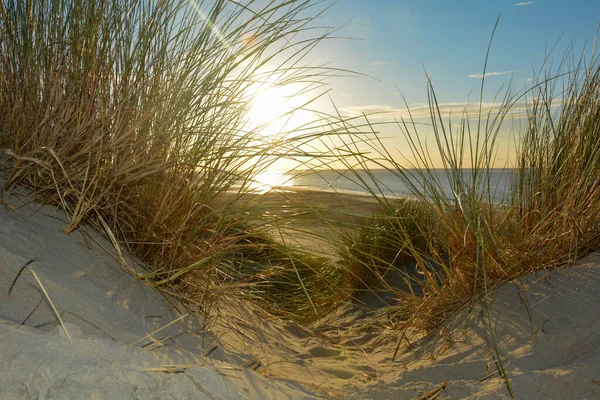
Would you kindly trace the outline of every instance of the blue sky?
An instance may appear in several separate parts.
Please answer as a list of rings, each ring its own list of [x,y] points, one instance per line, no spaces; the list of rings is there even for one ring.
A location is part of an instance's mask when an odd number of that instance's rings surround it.
[[[487,71],[499,73],[487,78],[487,100],[491,99],[498,88],[513,79],[514,88],[521,88],[532,75],[533,67],[540,68],[548,50],[562,37],[553,58],[557,63],[572,38],[578,37],[578,49],[582,48],[584,41],[594,39],[600,18],[600,0],[542,0],[538,1],[498,0],[471,1],[433,0],[339,0],[318,23],[342,28],[336,34],[356,39],[328,41],[321,49],[323,59],[330,58],[336,66],[367,74],[381,81],[364,78],[333,82],[336,102],[340,107],[380,104],[401,107],[402,101],[396,92],[396,85],[412,105],[427,102],[424,67],[431,76],[441,102],[464,102],[471,92],[471,99],[476,101],[481,80],[474,76],[482,73],[486,50],[497,16],[501,17],[491,50]]]
[[[593,43],[600,20],[600,0],[541,0],[537,1],[501,0],[339,0],[318,20],[316,24],[340,28],[334,35],[348,38],[325,41],[316,51],[316,59],[320,62],[332,62],[332,66],[355,71],[370,76],[353,78],[335,78],[330,81],[331,95],[337,108],[347,115],[385,111],[389,113],[371,117],[373,123],[407,116],[406,109],[400,91],[420,121],[429,121],[426,72],[431,75],[438,102],[445,116],[458,116],[465,107],[472,119],[478,112],[479,93],[487,47],[498,16],[500,21],[494,37],[488,64],[483,102],[490,105],[499,90],[511,84],[513,93],[531,87],[534,71],[539,71],[553,46],[555,48],[548,58],[553,67],[558,65],[570,44],[574,42],[574,56],[580,57],[587,41],[588,54]],[[505,122],[500,131],[497,147],[498,154],[495,166],[515,166],[515,136],[519,134],[513,122]],[[377,126],[386,147],[400,159],[411,159],[405,140],[397,126],[389,125]],[[418,134],[423,135],[427,148],[435,148],[435,141],[429,125],[418,125]],[[525,105],[521,102],[512,109],[525,115]],[[456,128],[459,121],[453,118],[452,125]],[[435,163],[441,165],[438,158]]]
[[[430,75],[440,109],[445,120],[451,115],[452,119],[447,126],[454,130],[450,134],[455,136],[460,123],[461,112],[466,111],[472,128],[479,111],[480,90],[486,52],[496,21],[500,18],[489,55],[483,99],[483,114],[490,110],[493,117],[500,101],[494,101],[495,96],[510,85],[512,93],[521,93],[530,88],[547,60],[550,74],[555,73],[569,46],[573,45],[573,62],[583,54],[590,54],[600,21],[600,0],[323,0],[319,6],[333,4],[312,26],[331,27],[334,38],[322,41],[307,57],[307,61],[364,74],[360,76],[329,79],[330,95],[339,111],[345,116],[360,116],[365,112],[374,123],[387,150],[399,160],[412,158],[405,138],[396,124],[378,124],[408,117],[402,94],[419,124],[414,127],[429,152],[435,153],[436,143],[430,122],[426,73]],[[523,99],[512,108],[511,120],[505,121],[498,134],[496,167],[515,166],[515,147],[518,142],[519,127],[524,121],[526,106]],[[270,115],[282,99],[269,96],[257,102],[255,116]],[[335,113],[328,98],[324,97],[309,106],[330,113]],[[440,156],[433,154],[435,166],[442,166]]]

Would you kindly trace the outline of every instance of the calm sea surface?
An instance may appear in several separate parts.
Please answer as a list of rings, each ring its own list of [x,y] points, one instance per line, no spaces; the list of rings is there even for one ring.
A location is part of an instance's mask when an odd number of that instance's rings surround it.
[[[376,170],[372,172],[373,179],[365,171],[358,171],[358,176],[354,173],[344,173],[340,171],[326,171],[297,174],[290,176],[282,175],[278,184],[284,187],[300,187],[347,192],[368,193],[367,187],[371,187],[377,193],[389,194],[399,196],[411,196],[412,192],[403,180],[392,172],[385,170]],[[514,170],[508,169],[494,169],[489,172],[490,187],[493,199],[501,199],[509,189]],[[431,171],[437,180],[442,191],[447,198],[453,198],[453,189],[445,170],[440,169]],[[413,178],[409,178],[417,188],[422,189],[422,179],[413,170]],[[472,170],[465,170],[462,177],[469,182],[472,178]],[[481,175],[477,180],[482,183],[488,180]]]

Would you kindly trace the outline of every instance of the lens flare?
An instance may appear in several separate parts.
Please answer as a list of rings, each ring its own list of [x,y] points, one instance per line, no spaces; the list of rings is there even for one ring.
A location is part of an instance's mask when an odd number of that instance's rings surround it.
[[[250,32],[246,32],[239,36],[243,44],[246,49],[250,49],[254,44],[256,40],[256,36],[252,33]]]

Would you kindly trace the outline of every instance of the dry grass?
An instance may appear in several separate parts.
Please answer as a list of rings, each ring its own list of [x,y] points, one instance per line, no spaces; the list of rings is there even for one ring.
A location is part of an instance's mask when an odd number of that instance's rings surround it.
[[[377,139],[365,138],[359,143],[369,143],[371,155],[357,157],[357,161],[346,161],[350,172],[358,177],[361,170],[371,171],[369,165],[385,168],[411,189],[419,210],[395,214],[393,200],[386,200],[376,176],[370,171],[368,180],[363,178],[363,187],[382,202],[384,213],[360,228],[359,233],[345,243],[346,264],[358,266],[358,275],[373,277],[375,268],[400,268],[393,254],[407,256],[403,261],[415,262],[419,278],[412,281],[421,285],[420,292],[397,290],[396,296],[400,299],[395,311],[402,319],[396,324],[399,329],[417,328],[426,332],[432,330],[461,307],[482,296],[486,298],[489,291],[499,284],[538,270],[565,266],[600,246],[600,146],[597,139],[600,126],[600,63],[593,50],[587,64],[584,55],[579,63],[538,78],[533,88],[525,93],[506,92],[496,114],[483,111],[477,116],[462,115],[459,129],[453,128],[452,121],[446,122],[438,108],[433,84],[429,83],[431,118],[430,123],[444,166],[445,181],[450,183],[453,195],[448,198],[432,157],[434,151],[423,143],[414,120],[398,121],[399,128],[409,144],[415,163],[401,164]],[[528,96],[528,110],[524,130],[517,135],[518,166],[507,170],[512,182],[507,194],[502,196],[492,180],[500,128],[510,114],[512,105]],[[347,143],[348,152],[358,153],[357,141]]]
[[[85,221],[107,234],[126,268],[135,274],[122,255],[132,251],[153,267],[151,272],[140,276],[159,286],[174,284],[195,271],[194,280],[201,279],[200,289],[210,287],[228,279],[227,275],[236,254],[256,255],[248,246],[268,247],[272,241],[255,242],[269,227],[250,225],[247,216],[257,212],[234,206],[248,189],[253,178],[282,156],[309,159],[312,155],[298,148],[312,141],[314,133],[308,125],[290,135],[263,136],[247,122],[251,100],[264,89],[295,84],[299,91],[317,97],[324,78],[337,72],[325,67],[312,67],[303,59],[327,34],[306,15],[319,15],[319,3],[301,0],[281,2],[247,2],[245,8],[223,0],[211,2],[166,1],[141,2],[132,0],[90,2],[32,1],[3,1],[0,5],[0,148],[4,149],[3,167],[10,172],[5,188],[19,184],[31,188],[36,198],[66,211],[69,221],[63,232],[70,233]]]

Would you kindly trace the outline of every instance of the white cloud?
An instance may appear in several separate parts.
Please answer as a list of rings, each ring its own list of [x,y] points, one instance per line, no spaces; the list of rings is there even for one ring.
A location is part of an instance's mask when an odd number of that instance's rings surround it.
[[[344,107],[339,110],[348,117],[359,117],[365,114],[372,120],[382,121],[407,120],[411,117],[415,119],[430,118],[430,106],[421,104],[409,107],[409,109],[403,108],[398,108],[388,105],[376,105],[371,105]],[[469,102],[467,103],[441,103],[437,105],[435,112],[439,111],[444,118],[452,117],[455,118],[461,118],[463,114],[471,118],[476,118],[479,114],[480,106],[480,102]],[[501,110],[502,104],[496,103],[483,102],[481,105],[481,111],[484,118],[489,114],[493,117]],[[518,117],[525,117],[527,110],[526,103],[515,103],[509,112],[509,116]]]
[[[513,70],[511,71],[504,71],[490,72],[483,74],[474,74],[468,75],[468,78],[474,78],[481,79],[485,77],[496,76],[504,75],[507,74],[511,74],[515,72],[517,72]]]
[[[370,66],[384,66],[389,64],[389,62],[383,61],[372,61],[367,64]]]
[[[522,2],[514,3],[513,6],[526,6],[531,5],[535,3],[534,1],[529,1],[525,2]]]

